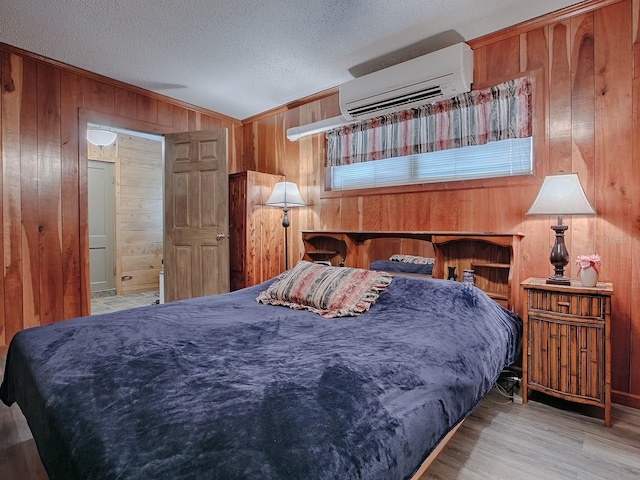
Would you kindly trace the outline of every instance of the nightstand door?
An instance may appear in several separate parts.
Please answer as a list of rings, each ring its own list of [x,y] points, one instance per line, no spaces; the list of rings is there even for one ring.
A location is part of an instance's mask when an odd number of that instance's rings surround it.
[[[529,316],[528,345],[529,385],[544,391],[549,390],[562,393],[565,398],[574,396],[604,404],[604,322],[590,322],[560,319],[533,314]]]

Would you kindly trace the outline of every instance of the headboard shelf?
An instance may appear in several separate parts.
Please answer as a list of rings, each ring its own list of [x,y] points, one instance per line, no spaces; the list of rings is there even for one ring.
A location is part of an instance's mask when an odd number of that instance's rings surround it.
[[[471,267],[474,268],[496,268],[509,269],[511,268],[511,264],[507,263],[483,263],[473,262],[475,263],[471,263]]]
[[[502,303],[500,301],[506,301],[508,300],[508,296],[503,294],[499,294],[490,292],[487,292],[487,295],[491,298],[497,301],[499,301],[498,303]]]
[[[317,249],[315,250],[311,250],[307,252],[310,255],[328,255],[332,256],[338,254],[336,253],[340,253],[336,250],[327,250]]]
[[[517,313],[521,313],[519,281],[520,241],[524,235],[520,233],[430,231],[328,231],[306,230],[301,232],[305,250],[304,258],[311,261],[320,260],[328,261],[333,265],[342,265],[351,267],[368,268],[372,261],[388,258],[388,252],[426,256],[431,255],[435,258],[433,278],[446,278],[449,267],[455,267],[457,280],[462,280],[463,270],[475,270],[475,284],[497,302]],[[409,251],[412,247],[420,251]]]

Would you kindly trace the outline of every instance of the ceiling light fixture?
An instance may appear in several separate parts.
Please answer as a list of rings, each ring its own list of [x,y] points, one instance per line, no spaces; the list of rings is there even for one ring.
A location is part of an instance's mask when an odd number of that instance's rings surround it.
[[[112,144],[116,141],[117,137],[116,133],[112,131],[103,129],[87,129],[87,140],[92,144],[99,147],[101,149]]]

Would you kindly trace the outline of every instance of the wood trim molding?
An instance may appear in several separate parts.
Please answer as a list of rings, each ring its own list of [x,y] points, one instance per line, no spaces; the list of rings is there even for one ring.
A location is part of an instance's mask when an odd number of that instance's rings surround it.
[[[312,95],[294,101],[286,104],[287,109],[292,109],[314,101],[320,100],[325,98],[339,93],[339,87],[337,86],[332,88],[318,92]]]
[[[238,119],[198,106],[170,97],[123,82],[56,60],[10,45],[0,42],[0,50],[4,50],[14,54],[33,59],[76,74],[116,87],[125,89],[144,96],[165,102],[169,104],[181,107],[236,124],[238,126],[242,126],[242,122]]]
[[[159,124],[130,118],[108,113],[84,108],[80,108],[78,114],[79,121],[81,122],[80,126],[83,127],[87,122],[92,123],[96,123],[117,128],[127,129],[145,133],[161,135],[169,133],[176,133],[176,127]],[[82,131],[78,133],[87,133]],[[82,134],[79,138],[83,138]]]
[[[473,50],[529,31],[538,28],[546,26],[553,23],[559,22],[568,18],[586,13],[623,1],[624,0],[586,0],[582,2],[520,23],[469,41],[467,42]]]
[[[250,117],[241,120],[243,125],[261,120],[265,118],[271,117],[284,112],[288,111],[289,109],[286,104],[281,106],[262,112]]]
[[[465,180],[446,182],[440,182],[416,184],[360,189],[338,190],[323,190],[319,197],[323,199],[330,198],[344,198],[374,195],[401,194],[421,192],[451,191],[460,190],[481,189],[495,187],[503,187],[506,185],[514,187],[522,187],[535,185],[539,186],[544,176],[540,177],[535,173],[531,175],[524,175],[515,177],[505,177],[470,180]],[[535,172],[538,167],[534,167]]]
[[[294,101],[267,111],[255,115],[242,120],[243,124],[251,123],[276,114],[297,108],[306,104],[323,99],[338,93],[338,87],[333,87],[333,88],[325,90]]]
[[[637,395],[625,392],[614,390],[612,390],[611,394],[613,403],[624,405],[636,409],[640,409],[640,395]]]

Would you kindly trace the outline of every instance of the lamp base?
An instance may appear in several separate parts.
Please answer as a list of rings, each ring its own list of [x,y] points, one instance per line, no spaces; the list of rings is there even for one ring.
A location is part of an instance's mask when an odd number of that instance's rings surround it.
[[[569,262],[569,254],[564,241],[564,233],[568,228],[568,226],[562,224],[562,217],[558,215],[558,225],[552,226],[551,229],[555,231],[555,242],[552,249],[550,257],[550,261],[554,268],[554,274],[546,280],[546,284],[565,285],[570,285],[570,279],[564,275],[564,268]]]
[[[570,279],[568,277],[555,275],[546,279],[546,284],[565,285],[570,285],[571,283]]]

